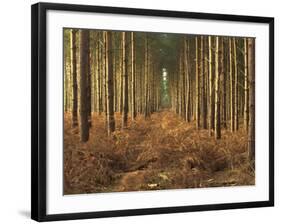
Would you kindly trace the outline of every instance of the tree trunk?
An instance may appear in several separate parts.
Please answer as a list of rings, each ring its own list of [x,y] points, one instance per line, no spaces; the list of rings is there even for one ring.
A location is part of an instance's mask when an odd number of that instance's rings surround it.
[[[226,115],[226,84],[225,65],[226,67],[225,59],[224,44],[224,40],[225,39],[221,38],[221,69],[222,87],[222,100],[221,105],[222,110],[221,114],[222,114],[221,118],[222,122],[222,127],[226,129],[227,127],[227,123],[226,125],[227,120]]]
[[[248,78],[248,53],[247,38],[244,38],[244,128],[247,132],[248,131],[249,115],[249,95]]]
[[[212,65],[212,36],[210,36],[208,37],[209,49],[209,134],[211,137],[214,127],[214,123],[213,100],[213,82]]]
[[[249,159],[252,160],[255,158],[255,39],[253,38],[249,38],[248,41],[248,63],[249,67],[248,68],[249,88],[249,122],[248,141],[248,151]]]
[[[188,58],[189,50],[188,39],[186,38],[184,38],[184,68],[186,81],[185,79],[186,91],[185,95],[186,93],[185,99],[186,97],[185,119],[186,121],[190,122],[190,87],[189,82],[190,84],[189,78],[190,80],[189,67],[189,62]]]
[[[88,118],[89,126],[90,128],[92,124],[91,121],[91,116],[92,98],[92,72],[91,68],[92,62],[91,63],[92,59],[91,44],[91,35],[89,30],[89,34],[88,53],[88,68],[87,85],[87,96],[88,114]]]
[[[136,114],[135,96],[135,57],[134,36],[134,32],[131,32],[131,76],[132,74],[131,79],[131,116],[132,120],[135,120]]]
[[[220,115],[220,74],[221,58],[220,41],[220,37],[217,36],[216,39],[215,61],[215,138],[220,140],[221,136]]]
[[[234,130],[237,131],[239,127],[239,122],[238,105],[238,76],[237,59],[237,51],[236,44],[236,40],[233,36],[233,42],[234,60],[234,76],[235,74],[234,81],[234,88],[235,86],[234,93]]]
[[[207,129],[207,105],[206,92],[205,88],[206,84],[205,76],[206,76],[204,55],[205,57],[204,46],[204,36],[201,36],[201,51],[200,49],[201,55],[200,65],[201,69],[202,85],[201,91],[202,95],[202,125],[204,129]]]
[[[107,128],[107,95],[107,77],[108,71],[107,64],[108,66],[107,59],[107,54],[106,50],[107,48],[106,35],[106,31],[103,31],[103,64],[103,86],[103,110],[105,118],[105,127]]]
[[[112,61],[113,57],[112,44],[112,33],[109,31],[107,31],[106,34],[106,45],[107,65],[107,125],[108,135],[115,131],[115,127],[114,110],[114,97],[113,78],[113,66]]]
[[[232,63],[233,65],[232,58],[232,42],[230,37],[229,40],[229,72],[230,90],[230,125],[231,131],[232,133],[235,129],[234,114],[234,96],[233,80]]]
[[[149,59],[148,53],[148,41],[147,34],[145,34],[145,60],[144,67],[145,65],[144,72],[144,91],[145,89],[144,98],[144,106],[145,118],[149,116],[148,103],[149,103],[148,100],[149,87],[148,86],[148,75],[149,77],[148,70],[148,57]]]
[[[77,83],[77,64],[76,49],[77,51],[76,44],[76,30],[72,29],[71,32],[71,41],[70,39],[71,47],[71,72],[73,87],[73,94],[72,113],[72,127],[74,127],[78,125],[77,110],[78,106],[78,102]]]
[[[87,30],[81,30],[80,33],[80,63],[79,61],[80,69],[80,89],[79,87],[80,93],[80,139],[83,143],[84,142],[88,141],[89,137],[89,133],[88,114],[88,108],[87,87],[87,80],[89,71],[88,70],[89,66],[88,65],[89,59],[88,61],[89,41],[89,31]]]
[[[124,128],[127,126],[128,114],[128,36],[127,32],[123,32],[122,34],[123,46],[123,105],[122,124],[122,128]]]
[[[196,66],[195,64],[196,72],[196,128],[199,129],[200,127],[200,80],[199,67],[199,63],[198,50],[199,52],[198,46],[199,46],[198,42],[198,38],[196,35],[195,40],[195,48]]]

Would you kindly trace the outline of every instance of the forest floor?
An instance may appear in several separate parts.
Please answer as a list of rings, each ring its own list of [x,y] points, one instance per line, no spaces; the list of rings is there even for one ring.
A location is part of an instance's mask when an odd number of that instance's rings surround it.
[[[233,133],[222,129],[222,139],[216,140],[209,136],[208,130],[196,130],[195,122],[187,123],[170,111],[162,111],[153,114],[147,120],[142,116],[137,117],[133,123],[129,121],[128,126],[125,130],[121,130],[121,114],[115,114],[116,122],[116,131],[112,137],[108,137],[105,126],[104,117],[93,113],[92,120],[92,126],[90,130],[90,140],[86,143],[79,142],[78,127],[71,129],[71,114],[65,114],[64,151],[64,194],[75,194],[99,192],[133,191],[146,190],[173,189],[230,186],[251,185],[255,184],[255,172],[247,158],[247,135],[243,130]]]

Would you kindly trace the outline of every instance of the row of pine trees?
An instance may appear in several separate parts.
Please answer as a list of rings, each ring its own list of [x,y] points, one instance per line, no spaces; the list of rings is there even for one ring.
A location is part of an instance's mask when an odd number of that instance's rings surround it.
[[[217,139],[221,139],[221,128],[228,129],[233,133],[242,127],[248,134],[248,146],[250,158],[254,158],[255,129],[255,38],[222,37],[217,36],[158,34],[134,32],[122,32],[68,29],[64,29],[64,55],[65,61],[64,66],[64,111],[72,113],[72,127],[79,126],[80,138],[82,142],[88,141],[91,124],[91,113],[96,112],[106,118],[105,125],[109,136],[115,131],[115,112],[122,113],[122,128],[126,128],[129,118],[134,120],[139,113],[147,118],[152,113],[168,106],[181,117],[188,122],[195,121],[197,129],[209,129],[209,134]],[[163,79],[163,71],[167,74],[167,78]],[[168,94],[168,102],[162,100]]]
[[[197,129],[209,129],[210,136],[214,135],[216,139],[221,139],[221,128],[228,129],[232,132],[238,131],[242,127],[248,134],[248,139],[249,157],[254,158],[255,136],[255,38],[249,38],[224,37],[216,36],[201,36],[184,36],[181,41],[178,56],[178,64],[176,68],[172,67],[168,69],[170,73],[170,93],[172,110],[178,114],[188,122],[195,120]]]

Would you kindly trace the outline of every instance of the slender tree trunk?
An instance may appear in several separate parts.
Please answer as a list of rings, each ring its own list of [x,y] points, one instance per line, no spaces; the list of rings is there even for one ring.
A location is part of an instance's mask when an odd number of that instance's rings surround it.
[[[80,59],[79,63],[80,67],[80,89],[79,87],[80,95],[80,139],[83,143],[84,142],[88,141],[89,137],[89,133],[88,114],[88,108],[87,87],[87,80],[89,71],[88,70],[89,66],[88,65],[89,59],[88,61],[89,41],[89,31],[87,30],[81,30],[80,33]]]
[[[127,126],[128,114],[128,36],[127,32],[123,32],[122,34],[123,46],[123,105],[122,124],[122,128],[124,128]]]
[[[103,45],[104,43],[103,50],[103,76],[104,74],[103,81],[103,108],[105,119],[105,127],[107,128],[107,95],[107,79],[108,69],[107,64],[108,66],[107,59],[107,54],[106,50],[107,48],[106,35],[106,31],[103,31]]]
[[[71,72],[73,87],[73,94],[72,113],[72,127],[74,127],[78,125],[77,110],[78,105],[77,80],[77,62],[76,49],[77,51],[76,44],[76,30],[72,29],[71,32],[71,37],[70,41],[71,45]]]
[[[226,74],[225,69],[226,64],[225,61],[224,43],[224,39],[222,37],[221,40],[221,64],[221,69],[222,87],[222,103],[221,101],[222,107],[222,117],[221,115],[222,124],[223,128],[227,128],[226,108],[226,77],[228,77],[224,74]]]
[[[107,125],[108,135],[115,131],[115,127],[114,110],[114,97],[113,78],[113,66],[112,62],[113,58],[112,43],[112,33],[109,31],[107,31],[106,34],[106,45],[107,65]]]
[[[148,71],[149,73],[148,69],[149,65],[148,66],[149,60],[148,51],[148,38],[146,33],[145,36],[145,60],[144,67],[145,65],[144,72],[144,91],[145,89],[144,98],[144,106],[145,118],[149,116],[149,111],[148,106],[149,108],[148,102],[149,104],[148,100],[149,96],[148,95],[149,92],[148,81],[149,76]]]
[[[186,88],[185,95],[186,101],[185,106],[186,104],[185,113],[185,120],[189,122],[190,122],[190,89],[189,82],[190,77],[189,70],[189,64],[188,58],[189,50],[188,39],[186,38],[184,38],[184,68],[186,80],[185,81]]]
[[[202,95],[202,125],[204,129],[207,129],[207,102],[206,93],[205,86],[206,88],[205,77],[206,76],[204,57],[205,54],[204,49],[204,36],[201,36],[201,51],[200,49],[201,55],[200,65],[201,69],[202,85],[201,91]]]
[[[136,114],[135,96],[135,56],[134,37],[134,32],[131,32],[131,70],[131,89],[131,116],[132,120],[135,120]]]
[[[233,65],[232,58],[232,42],[230,37],[229,40],[229,72],[230,90],[230,125],[231,131],[232,133],[235,129],[234,114],[234,96],[233,80],[232,63]]]
[[[233,42],[234,60],[234,88],[235,86],[234,93],[234,130],[237,131],[239,127],[239,122],[238,105],[238,76],[237,59],[237,51],[236,44],[236,40],[233,36]]]
[[[196,72],[196,128],[199,129],[200,127],[200,74],[198,70],[199,70],[199,63],[198,50],[199,52],[198,46],[199,46],[198,42],[198,38],[196,35],[195,40],[195,48],[196,66],[195,64]]]
[[[97,50],[97,69],[98,89],[97,87],[98,95],[97,93],[98,97],[98,111],[99,115],[101,114],[102,110],[102,103],[101,86],[101,65],[100,67],[101,61],[101,49],[99,41],[100,41],[100,32],[98,32]]]
[[[247,132],[248,131],[249,115],[249,95],[248,78],[248,53],[247,38],[244,38],[244,128]]]
[[[123,111],[123,83],[124,67],[124,60],[123,56],[124,52],[124,48],[123,43],[124,45],[123,36],[123,31],[121,34],[121,43],[120,41],[121,49],[123,50],[121,50],[119,55],[120,59],[120,64],[119,81],[119,112],[122,113]]]
[[[221,58],[220,41],[220,37],[217,36],[216,38],[216,42],[215,59],[215,137],[216,139],[220,139],[221,138],[221,134],[220,117],[220,71],[221,61],[220,63]]]
[[[92,124],[91,120],[91,116],[92,98],[92,70],[91,68],[92,64],[92,60],[91,43],[91,31],[89,31],[89,35],[88,52],[88,68],[87,85],[87,98],[88,104],[87,102],[88,108],[88,118],[89,126],[90,128]]]
[[[213,104],[213,82],[212,65],[212,36],[210,36],[208,37],[209,49],[209,134],[211,137],[214,127],[214,121]]]
[[[248,63],[249,67],[248,67],[249,87],[249,122],[248,141],[248,151],[249,159],[252,160],[255,158],[255,39],[253,38],[249,38],[248,41]]]

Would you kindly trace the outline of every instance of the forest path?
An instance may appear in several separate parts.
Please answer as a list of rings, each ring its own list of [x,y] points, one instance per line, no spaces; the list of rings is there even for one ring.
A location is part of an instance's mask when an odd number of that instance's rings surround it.
[[[73,129],[71,139],[65,138],[65,191],[69,193],[102,192],[129,191],[202,187],[221,186],[230,186],[254,184],[254,176],[246,161],[246,151],[247,139],[245,133],[239,132],[232,134],[225,131],[221,140],[216,140],[208,135],[208,130],[197,130],[194,122],[188,123],[169,110],[164,110],[152,114],[149,118],[139,117],[133,122],[129,121],[127,129],[121,130],[121,116],[116,113],[116,130],[113,137],[108,139],[103,121],[100,116],[94,115],[92,119],[93,123],[90,141],[86,143],[77,143],[77,139],[73,138]],[[70,162],[68,148],[71,152],[72,160]]]

